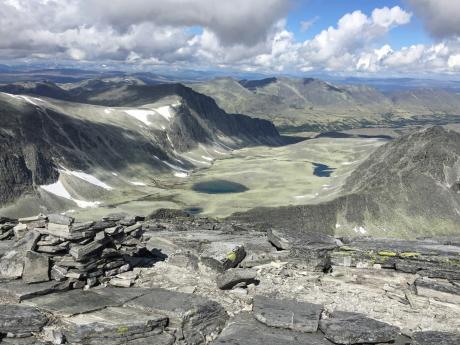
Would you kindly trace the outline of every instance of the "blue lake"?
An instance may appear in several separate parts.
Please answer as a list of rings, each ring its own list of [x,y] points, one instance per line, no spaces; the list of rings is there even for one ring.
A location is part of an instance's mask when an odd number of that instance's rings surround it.
[[[212,180],[196,183],[192,187],[192,189],[197,192],[209,194],[220,194],[235,193],[239,193],[244,192],[250,190],[245,186],[235,182],[224,180]]]
[[[330,167],[327,165],[319,163],[312,163],[313,167],[313,173],[315,176],[322,177],[330,177],[332,173],[333,173],[335,169]]]

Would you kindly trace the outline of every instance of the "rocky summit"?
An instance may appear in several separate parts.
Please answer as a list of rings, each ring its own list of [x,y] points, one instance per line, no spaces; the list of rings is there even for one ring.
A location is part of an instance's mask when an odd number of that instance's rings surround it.
[[[6,344],[85,344],[136,345],[211,344],[258,345],[397,344],[401,345],[460,344],[460,260],[460,238],[429,238],[411,241],[372,240],[367,238],[351,239],[292,232],[282,228],[262,229],[254,224],[194,217],[182,211],[159,210],[146,217],[111,214],[100,220],[81,223],[70,217],[57,214],[41,215],[20,219],[1,218],[2,235],[0,257],[0,342]]]

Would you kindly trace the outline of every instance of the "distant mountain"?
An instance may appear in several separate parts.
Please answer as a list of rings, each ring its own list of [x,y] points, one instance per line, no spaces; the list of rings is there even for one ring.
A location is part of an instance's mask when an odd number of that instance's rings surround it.
[[[127,175],[142,176],[144,169],[151,178],[161,173],[184,174],[205,159],[191,159],[188,153],[194,151],[211,161],[218,152],[250,145],[281,145],[283,141],[272,123],[242,115],[230,115],[221,110],[212,99],[179,84],[148,86],[134,80],[121,83],[113,80],[109,82],[84,82],[72,88],[64,89],[50,83],[28,83],[4,87],[4,91],[29,94],[18,95],[0,92],[0,205],[6,205],[25,195],[40,198],[44,206],[52,204],[69,208],[69,196],[59,203],[54,202],[55,196],[72,195],[74,200],[86,200],[88,196],[97,191],[104,192],[104,184],[97,182],[103,188],[95,188],[91,183],[84,187],[69,180],[69,176],[87,176],[80,173],[95,173],[99,176],[112,177],[111,172],[127,171]],[[55,190],[53,198],[40,186],[52,185]],[[135,168],[142,165],[143,169]]]
[[[347,85],[336,85],[312,78],[298,79],[281,77],[258,80],[245,80],[239,81],[229,78],[220,78],[205,82],[189,84],[193,89],[214,98],[219,105],[228,112],[240,113],[271,120],[281,129],[288,130],[328,131],[379,125],[400,125],[404,123],[420,124],[434,122],[445,123],[453,121],[460,121],[460,94],[442,89],[416,89],[409,91],[394,92],[389,94],[381,92],[370,86],[353,84]]]
[[[270,208],[258,208],[246,212],[234,214],[231,218],[241,221],[257,222],[263,226],[289,228],[309,232],[353,236],[400,237],[413,238],[421,236],[458,234],[458,224],[460,224],[460,133],[437,126],[423,129],[402,136],[382,146],[354,170],[348,178],[341,192],[342,196],[324,204]]]

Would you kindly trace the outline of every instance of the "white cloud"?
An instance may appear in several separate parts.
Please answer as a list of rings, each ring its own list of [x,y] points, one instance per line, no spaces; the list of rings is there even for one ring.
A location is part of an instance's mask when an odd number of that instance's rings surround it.
[[[319,19],[319,17],[317,16],[309,20],[303,21],[301,21],[300,26],[300,31],[304,33],[308,31]]]
[[[424,16],[426,24],[435,35],[447,37],[432,45],[415,44],[396,50],[385,42],[388,33],[396,27],[410,23],[412,14],[398,6],[378,8],[368,15],[360,11],[345,14],[336,25],[325,29],[310,40],[300,41],[287,28],[285,17],[289,0],[237,0],[222,2],[210,0],[113,0],[109,3],[103,0],[0,0],[0,59],[4,60],[20,58],[87,61],[108,62],[124,62],[135,65],[159,65],[189,68],[215,66],[223,68],[231,67],[247,71],[286,72],[298,72],[321,71],[351,73],[400,73],[425,71],[436,73],[453,73],[460,70],[460,39],[456,37],[460,29],[456,22],[452,24],[452,17],[460,18],[460,6],[452,5],[453,1],[409,0],[417,14]],[[301,28],[308,30],[317,18],[301,23]],[[422,14],[421,4],[426,4]],[[190,30],[196,27],[200,30]]]

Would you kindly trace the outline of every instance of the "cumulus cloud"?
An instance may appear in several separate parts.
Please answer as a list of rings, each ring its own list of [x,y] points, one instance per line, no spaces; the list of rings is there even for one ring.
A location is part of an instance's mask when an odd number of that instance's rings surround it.
[[[398,6],[378,8],[368,14],[358,11],[345,14],[335,25],[325,29],[309,40],[299,41],[293,32],[289,31],[285,18],[289,4],[289,0],[238,0],[226,1],[204,0],[86,0],[0,0],[0,60],[23,58],[29,59],[93,61],[98,62],[121,62],[137,66],[148,65],[164,65],[170,67],[228,67],[251,71],[280,72],[316,71],[360,73],[400,73],[427,71],[435,73],[454,73],[460,71],[460,40],[456,32],[456,25],[452,25],[442,17],[445,10],[455,15],[456,6],[442,7],[438,16],[444,23],[443,29],[433,23],[437,20],[431,18],[426,24],[432,26],[439,37],[446,37],[431,45],[415,44],[396,50],[384,42],[389,32],[395,28],[410,22],[412,14]],[[421,13],[419,3],[435,6],[440,3],[449,3],[442,0],[407,0],[413,3],[415,13]],[[299,24],[306,30],[318,19],[314,18]]]
[[[194,36],[188,28],[199,27],[213,35],[222,47],[243,46],[250,47],[265,42],[274,25],[287,14],[288,2],[284,0],[237,0],[222,2],[211,0],[112,0],[108,2],[104,0],[2,0],[0,4],[0,57],[5,58],[44,56],[53,54],[57,58],[67,56],[74,59],[106,58],[119,60],[127,58],[133,52],[144,58],[153,58],[166,61],[181,57],[188,49],[189,42]]]
[[[434,36],[441,39],[454,37],[460,35],[460,27],[459,23],[460,15],[460,2],[455,0],[406,0],[410,6],[414,9],[415,13],[421,18],[429,32]]]

